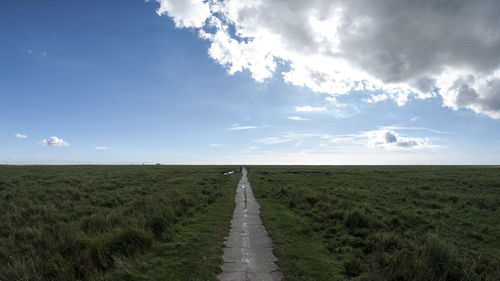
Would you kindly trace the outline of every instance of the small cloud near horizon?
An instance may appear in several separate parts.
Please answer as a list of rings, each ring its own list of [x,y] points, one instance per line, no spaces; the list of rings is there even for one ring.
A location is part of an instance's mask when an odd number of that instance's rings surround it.
[[[105,146],[94,146],[94,149],[97,150],[104,151],[102,150],[106,150],[109,148]]]
[[[372,131],[367,133],[369,140],[369,145],[373,147],[384,148],[388,149],[401,148],[426,148],[430,147],[427,139],[419,138],[404,137],[400,136],[397,132],[389,130],[379,130],[377,131]]]
[[[45,146],[64,147],[69,146],[69,143],[65,141],[61,138],[59,138],[55,136],[52,136],[47,139],[44,139],[37,144]]]
[[[14,137],[19,138],[24,138],[24,139],[28,137],[29,136],[20,133],[16,133],[14,136]]]

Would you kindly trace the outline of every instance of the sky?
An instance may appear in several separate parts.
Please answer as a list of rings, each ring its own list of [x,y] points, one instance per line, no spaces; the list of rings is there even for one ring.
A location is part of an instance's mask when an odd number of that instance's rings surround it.
[[[341,165],[368,164],[500,164],[500,3],[495,0],[468,1],[448,0],[348,0],[268,0],[264,1],[138,0],[77,1],[73,0],[2,0],[0,6],[0,164],[294,164]]]

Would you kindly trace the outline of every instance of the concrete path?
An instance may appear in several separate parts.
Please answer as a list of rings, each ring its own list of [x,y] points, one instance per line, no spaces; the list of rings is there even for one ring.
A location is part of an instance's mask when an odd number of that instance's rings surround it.
[[[219,281],[268,281],[281,280],[282,276],[277,265],[275,264],[276,258],[272,252],[272,241],[262,223],[260,216],[260,206],[254,196],[250,185],[247,178],[247,171],[243,170],[241,179],[238,185],[235,199],[236,205],[231,223],[231,230],[228,237],[226,237],[223,258],[224,262],[222,266],[223,272],[217,276]]]

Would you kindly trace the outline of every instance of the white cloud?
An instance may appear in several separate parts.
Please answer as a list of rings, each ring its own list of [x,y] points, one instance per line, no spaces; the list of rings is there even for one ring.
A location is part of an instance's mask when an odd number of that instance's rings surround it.
[[[431,144],[431,139],[428,137],[413,137],[401,135],[398,131],[413,131],[412,135],[419,134],[423,132],[439,135],[451,134],[451,133],[429,128],[419,127],[386,126],[385,126],[382,126],[377,129],[368,131],[363,131],[355,134],[337,135],[329,135],[325,138],[331,143],[342,144],[342,143],[355,144],[360,144],[374,148],[383,148],[392,150],[397,149],[420,149],[437,148],[441,146],[435,144]],[[445,140],[441,137],[435,137],[434,139]]]
[[[384,126],[379,129],[386,130],[401,130],[420,131],[424,131],[431,132],[437,134],[455,134],[450,132],[439,130],[429,128],[421,127],[410,127],[391,125],[393,126]]]
[[[215,148],[228,146],[226,145],[228,144],[219,144],[213,143],[215,144],[209,144],[209,147]]]
[[[321,107],[303,106],[294,107],[297,112],[320,112],[327,111],[326,107]]]
[[[290,116],[286,118],[290,120],[301,121],[307,121],[311,119],[307,118],[306,118],[298,116]]]
[[[254,126],[241,126],[237,124],[233,124],[232,126],[226,129],[226,130],[230,131],[234,131],[245,130],[256,129],[260,127]]]
[[[227,129],[230,131],[244,130],[255,129],[259,127],[254,126],[237,126],[235,127],[231,127]]]
[[[46,146],[50,146],[61,147],[69,146],[69,143],[55,136],[53,136],[46,139],[44,139],[38,143],[38,144]]]
[[[285,138],[269,137],[267,138],[262,138],[254,140],[254,142],[260,143],[263,144],[276,144],[288,142],[293,140],[291,139]]]
[[[364,100],[369,103],[374,103],[386,100],[388,99],[388,96],[386,94],[382,93],[383,94],[374,94],[369,97],[371,98]]]
[[[295,142],[294,148],[296,148],[306,139],[312,139],[307,143],[316,144],[320,147],[328,147],[327,143],[335,147],[357,147],[358,150],[363,147],[370,148],[382,148],[390,150],[399,150],[420,149],[437,148],[440,146],[430,143],[429,137],[417,137],[403,136],[394,130],[405,131],[422,131],[429,132],[433,134],[449,134],[449,133],[427,128],[411,127],[384,126],[374,130],[358,132],[358,133],[338,135],[332,135],[325,133],[287,133],[277,137],[269,137],[252,140],[254,142],[266,145],[271,145]]]
[[[285,81],[294,85],[308,87],[314,91],[336,96],[360,90],[376,93],[370,100],[374,102],[384,99],[393,99],[401,106],[411,98],[427,98],[441,95],[445,106],[455,109],[464,108],[495,118],[500,118],[500,20],[495,20],[500,12],[500,2],[495,0],[473,1],[446,1],[380,0],[369,1],[355,0],[334,0],[297,1],[283,0],[251,1],[231,0],[222,1],[182,0],[156,0],[160,3],[159,14],[168,14],[179,27],[194,27],[199,29],[199,35],[210,42],[208,53],[214,60],[226,67],[230,74],[248,69],[255,80],[262,81],[272,76],[278,63],[290,67],[281,73]]]
[[[397,132],[385,130],[380,130],[372,131],[364,133],[368,139],[368,143],[370,146],[384,148],[388,149],[407,148],[425,148],[429,147],[428,140],[420,138],[402,137]]]
[[[330,135],[326,137],[327,142],[332,143],[341,143],[350,142],[354,141],[360,137],[360,135],[352,134],[347,134],[345,135]]]
[[[304,141],[304,139],[300,139],[302,140],[297,141],[294,146],[294,148],[298,148],[300,144]]]
[[[274,144],[278,144],[285,143],[302,139],[310,137],[321,137],[325,138],[329,135],[323,134],[301,133],[287,133],[282,136],[278,137],[270,137],[257,139],[253,140],[253,141],[257,143],[270,145]]]
[[[14,136],[14,137],[19,138],[26,138],[29,136],[20,133],[16,133]]]
[[[202,27],[207,19],[210,15],[210,11],[208,3],[201,0],[158,0],[156,1],[161,4],[157,11],[159,15],[167,14],[168,16],[172,17],[177,27]]]
[[[441,89],[440,92],[443,97],[444,105],[452,108],[456,110],[459,108],[467,108],[477,113],[482,113],[496,119],[500,119],[500,68],[492,73],[481,75],[474,70],[468,69],[448,69],[441,74],[438,78],[436,85]]]
[[[411,118],[410,121],[413,122],[414,122],[420,119],[422,117],[418,116],[415,116]]]
[[[94,146],[94,149],[97,150],[104,151],[102,150],[106,150],[109,148],[105,146]]]

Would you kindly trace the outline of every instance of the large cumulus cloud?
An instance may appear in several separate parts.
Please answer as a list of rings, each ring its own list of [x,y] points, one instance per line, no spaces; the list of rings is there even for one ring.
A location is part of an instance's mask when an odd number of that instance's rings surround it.
[[[382,91],[401,105],[406,103],[409,97],[424,98],[442,95],[444,105],[455,109],[467,108],[494,118],[500,118],[500,16],[500,3],[496,0],[467,1],[461,0],[373,0],[369,1],[353,0],[239,0],[213,1],[191,0],[187,1],[157,0],[160,4],[159,13],[166,13],[173,18],[179,27],[199,28],[200,36],[211,42],[208,52],[213,59],[226,66],[230,74],[247,68],[255,80],[262,81],[274,74],[278,63],[288,64],[289,69],[281,74],[287,82],[334,96],[349,93],[354,90]]]

